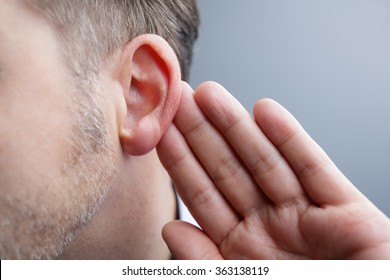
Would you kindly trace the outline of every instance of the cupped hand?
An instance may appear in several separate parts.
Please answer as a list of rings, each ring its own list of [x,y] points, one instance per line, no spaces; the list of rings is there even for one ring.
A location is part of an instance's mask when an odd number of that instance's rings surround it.
[[[287,110],[274,101],[267,99],[260,100],[255,104],[253,117],[221,86],[212,82],[203,83],[195,92],[184,82],[181,103],[174,121],[157,147],[160,159],[172,178],[179,194],[202,229],[178,220],[170,223],[163,228],[163,237],[176,259],[299,259],[390,258],[390,220],[364,197],[339,170],[320,147],[316,144]]]

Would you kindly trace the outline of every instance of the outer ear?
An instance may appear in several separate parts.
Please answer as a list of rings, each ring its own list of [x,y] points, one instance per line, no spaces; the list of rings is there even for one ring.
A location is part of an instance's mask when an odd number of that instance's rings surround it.
[[[119,122],[119,136],[124,151],[131,155],[143,155],[155,148],[171,122],[177,110],[179,104],[181,92],[181,79],[179,63],[173,50],[164,39],[156,35],[146,34],[137,37],[128,43],[123,50],[119,64],[119,71],[118,75],[123,91],[126,108],[121,114]]]

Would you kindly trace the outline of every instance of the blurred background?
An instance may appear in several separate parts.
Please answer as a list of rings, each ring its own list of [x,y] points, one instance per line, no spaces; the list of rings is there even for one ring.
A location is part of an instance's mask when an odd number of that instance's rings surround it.
[[[390,40],[390,0],[330,0],[324,1],[302,0],[243,0],[198,0],[201,17],[200,35],[196,45],[190,82],[193,87],[206,80],[214,80],[222,84],[250,111],[255,101],[264,97],[273,98],[290,110],[314,139],[319,143],[347,177],[390,218]]]

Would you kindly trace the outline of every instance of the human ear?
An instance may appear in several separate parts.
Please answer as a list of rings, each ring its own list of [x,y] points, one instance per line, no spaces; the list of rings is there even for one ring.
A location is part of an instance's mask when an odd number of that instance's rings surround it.
[[[146,34],[137,37],[129,42],[122,51],[120,62],[119,77],[121,86],[123,90],[125,105],[126,109],[120,112],[119,129],[119,135],[123,150],[130,155],[142,155],[147,153],[153,149],[158,143],[170,124],[177,110],[179,104],[181,92],[181,80],[179,63],[173,50],[164,39],[156,35]]]

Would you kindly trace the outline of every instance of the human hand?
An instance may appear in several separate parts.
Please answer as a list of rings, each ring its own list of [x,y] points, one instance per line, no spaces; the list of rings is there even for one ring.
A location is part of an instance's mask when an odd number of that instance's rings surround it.
[[[201,85],[194,93],[190,87],[183,83],[182,100],[173,124],[160,142],[157,149],[161,160],[175,184],[180,196],[202,229],[180,221],[171,222],[163,228],[163,237],[174,256],[179,259],[345,259],[390,258],[390,223],[387,217],[368,201],[337,168],[324,152],[310,137],[290,114],[276,102],[266,99],[258,101],[254,107],[254,118],[223,88],[215,83],[209,82]]]

